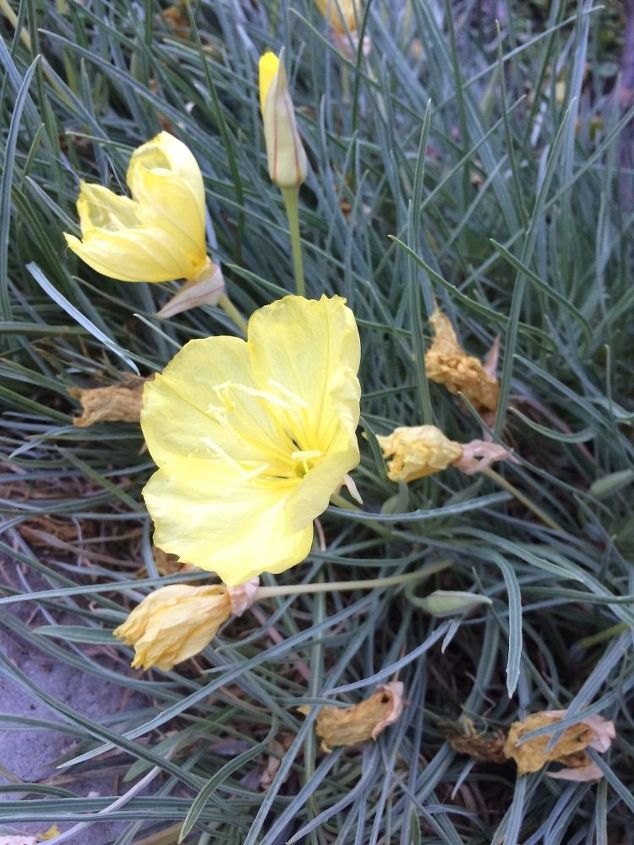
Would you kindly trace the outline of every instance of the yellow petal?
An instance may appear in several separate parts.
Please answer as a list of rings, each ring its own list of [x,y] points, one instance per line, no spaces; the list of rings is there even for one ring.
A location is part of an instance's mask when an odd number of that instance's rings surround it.
[[[311,470],[289,494],[286,506],[286,519],[290,530],[298,530],[306,523],[306,519],[315,519],[327,509],[332,495],[342,483],[345,475],[351,470],[358,465],[360,458],[356,437],[350,439],[347,450],[329,453],[318,463]]]
[[[272,454],[285,443],[279,441],[280,433],[266,411],[266,407],[248,392],[230,388],[233,383],[255,388],[246,341],[233,337],[213,337],[188,342],[160,374],[147,384],[144,393],[141,419],[143,431],[150,453],[159,466],[186,456],[214,460],[225,452],[238,462],[251,462],[253,466],[271,463]],[[174,423],[166,425],[166,420]]]
[[[268,51],[260,57],[259,64],[259,91],[261,112],[264,113],[266,99],[272,82],[278,71],[279,65],[279,59],[277,55],[270,51]]]
[[[276,72],[271,73],[274,64],[273,59],[265,59],[264,73],[260,87],[264,133],[265,137],[269,173],[271,180],[281,188],[299,187],[305,180],[307,168],[306,155],[296,125],[294,109],[289,90],[284,64],[279,61]]]
[[[203,569],[215,571],[228,587],[240,584],[265,571],[275,573],[283,571],[306,557],[310,550],[313,534],[312,523],[309,519],[301,531],[289,531],[287,524],[286,497],[289,485],[269,483],[246,477],[225,462],[182,458],[163,467],[153,475],[143,491],[144,499],[155,524],[154,543],[165,551],[175,554]]]
[[[132,229],[115,231],[103,229],[91,229],[81,241],[72,235],[64,234],[68,247],[93,269],[108,277],[122,281],[137,282],[165,282],[195,274],[196,268],[189,254],[181,249],[182,244],[176,240],[166,238],[166,232],[156,227],[145,227]]]
[[[196,159],[186,145],[167,132],[162,132],[133,152],[128,168],[127,180],[133,199],[138,202],[141,219],[148,225],[159,225],[162,229],[170,231],[170,236],[181,241],[181,249],[186,249],[194,266],[199,266],[206,258],[205,231],[205,195],[202,175]]]
[[[141,225],[138,213],[138,204],[128,197],[118,195],[103,186],[91,183],[81,182],[80,187],[80,193],[77,200],[77,208],[83,237],[94,229],[104,229],[110,231],[119,231],[137,227]]]
[[[360,341],[354,316],[342,297],[321,297],[319,301],[296,296],[288,296],[258,310],[250,319],[248,331],[250,359],[255,379],[261,388],[282,385],[294,404],[291,420],[280,414],[281,424],[290,425],[295,436],[323,451],[347,451],[352,443],[356,444],[355,431],[358,424],[360,388],[356,375],[360,359]]]

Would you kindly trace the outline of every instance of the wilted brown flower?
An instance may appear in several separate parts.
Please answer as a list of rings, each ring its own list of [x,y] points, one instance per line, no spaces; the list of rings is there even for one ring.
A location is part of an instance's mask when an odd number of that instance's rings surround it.
[[[142,397],[145,379],[133,376],[129,376],[122,382],[105,387],[90,389],[85,389],[74,387],[69,388],[68,393],[82,404],[83,413],[78,417],[74,418],[73,423],[76,427],[87,427],[99,422],[108,421],[139,422]]]
[[[584,751],[589,747],[601,752],[606,751],[615,737],[614,723],[596,715],[588,717],[576,724],[565,728],[560,737],[552,747],[548,747],[559,722],[566,716],[567,710],[555,710],[532,713],[524,721],[515,722],[511,725],[504,747],[504,753],[507,758],[515,760],[519,775],[535,772],[542,768],[549,762],[563,763],[567,768],[551,775],[556,778],[579,781],[594,780],[602,777],[602,772]],[[524,735],[548,725],[552,725],[552,731],[520,743]]]
[[[495,413],[498,401],[499,385],[495,374],[487,371],[495,366],[486,366],[473,356],[467,355],[458,340],[449,319],[437,308],[429,319],[435,335],[433,341],[425,356],[426,375],[430,380],[443,385],[452,393],[462,393],[480,413]]]
[[[327,752],[336,746],[351,746],[370,739],[375,740],[384,729],[400,717],[403,707],[403,684],[399,682],[392,682],[379,687],[378,691],[367,699],[354,706],[342,708],[336,707],[323,707],[316,718],[316,731],[321,740],[321,749]]]

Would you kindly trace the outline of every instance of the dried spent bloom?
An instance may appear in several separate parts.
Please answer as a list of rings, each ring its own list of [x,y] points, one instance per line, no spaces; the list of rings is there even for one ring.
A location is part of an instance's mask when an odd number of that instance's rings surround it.
[[[188,282],[185,296],[186,304],[160,316],[167,316],[202,302],[216,302],[224,288],[223,276],[207,255],[205,236],[205,196],[202,174],[194,156],[185,144],[164,130],[134,151],[131,157],[126,177],[131,197],[119,195],[100,185],[81,182],[77,206],[82,237],[64,234],[70,249],[95,270],[110,278],[130,282],[165,282],[183,278]]]
[[[277,574],[302,561],[309,553],[313,537],[313,520],[327,508],[331,496],[360,460],[356,432],[359,416],[360,386],[356,375],[360,358],[360,343],[354,316],[341,297],[308,300],[299,296],[288,296],[254,312],[249,321],[247,342],[235,337],[215,337],[190,341],[144,389],[141,425],[150,453],[159,467],[142,492],[155,525],[154,544],[203,569],[215,571],[226,584],[236,586],[265,571]]]
[[[515,760],[519,775],[535,772],[542,768],[549,762],[558,762],[568,767],[551,775],[556,778],[577,781],[593,780],[602,777],[602,772],[584,751],[589,747],[601,752],[606,752],[615,736],[614,723],[596,715],[585,718],[578,723],[565,728],[556,742],[549,747],[558,722],[566,716],[567,710],[555,710],[532,713],[524,721],[514,722],[510,727],[504,747],[504,753],[507,758]],[[552,724],[552,731],[521,742],[523,735]]]
[[[460,444],[448,439],[438,427],[429,425],[410,427],[398,427],[388,436],[377,436],[378,442],[386,459],[391,458],[387,463],[388,477],[393,481],[402,481],[409,482],[445,469],[460,458],[464,451]]]
[[[377,692],[358,704],[350,707],[322,707],[317,716],[315,726],[317,735],[321,738],[321,749],[327,753],[337,746],[351,746],[370,739],[376,740],[380,733],[389,725],[397,721],[403,711],[403,684],[399,682],[391,682],[378,688]]]
[[[219,629],[229,618],[232,612],[231,599],[227,589],[221,585],[203,586],[169,585],[149,594],[129,615],[125,622],[114,630],[114,635],[135,649],[135,657],[131,667],[147,669],[155,666],[160,669],[167,670],[200,652],[214,637]]]
[[[284,64],[277,55],[270,51],[261,56],[259,63],[259,91],[269,171],[271,181],[282,189],[298,187],[303,183],[306,177],[307,163],[305,151],[298,132]]]
[[[139,422],[143,388],[145,380],[134,376],[127,378],[121,383],[99,388],[87,389],[72,387],[68,389],[69,394],[74,398],[78,399],[82,406],[82,415],[73,419],[73,425],[77,427],[87,427],[99,422],[108,421]]]
[[[498,401],[499,385],[496,376],[476,358],[465,353],[448,318],[437,308],[429,319],[434,332],[433,342],[425,354],[426,375],[430,380],[443,385],[452,393],[462,393],[480,413],[495,413]]]

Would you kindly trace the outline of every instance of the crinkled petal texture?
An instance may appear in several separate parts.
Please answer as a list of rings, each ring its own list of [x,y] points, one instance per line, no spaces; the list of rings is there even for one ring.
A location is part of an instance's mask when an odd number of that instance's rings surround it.
[[[114,631],[115,635],[129,645],[133,645],[136,652],[132,667],[148,669],[153,666],[166,670],[198,653],[211,641],[220,627],[231,615],[231,602],[225,587],[217,585],[198,587],[186,585],[171,585],[159,589],[145,598],[130,614],[126,621]]]
[[[127,176],[132,198],[118,195],[103,186],[82,182],[77,206],[82,236],[81,240],[69,234],[65,235],[68,246],[93,269],[109,277],[124,281],[164,282],[180,278],[195,278],[207,262],[205,238],[205,202],[202,175],[195,159],[185,144],[166,132],[161,132],[155,138],[138,148],[132,155]]]
[[[360,391],[357,374],[361,351],[355,319],[341,297],[312,300],[290,296],[258,310],[249,321],[248,342],[226,336],[188,342],[161,374],[145,387],[141,423],[148,447],[159,468],[143,491],[145,500],[155,524],[155,544],[199,567],[217,572],[227,585],[237,585],[265,571],[279,573],[304,559],[311,549],[314,519],[327,508],[330,497],[360,458],[355,430],[358,424]]]

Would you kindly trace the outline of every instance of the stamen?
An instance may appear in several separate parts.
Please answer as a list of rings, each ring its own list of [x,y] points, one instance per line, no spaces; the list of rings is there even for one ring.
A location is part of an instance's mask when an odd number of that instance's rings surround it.
[[[268,384],[272,386],[278,390],[292,402],[297,406],[306,409],[309,407],[307,402],[298,395],[288,389],[283,385],[269,378]]]
[[[230,456],[222,447],[209,437],[206,437],[202,439],[204,444],[213,451],[215,455],[221,459],[225,463],[230,466],[243,477],[250,476],[251,472],[243,468],[240,463]]]
[[[319,450],[299,450],[291,453],[291,458],[295,461],[300,461],[302,465],[305,474],[309,472],[309,461],[319,457],[324,453]]]
[[[233,411],[236,406],[230,401],[229,394],[229,390],[241,391],[252,397],[263,400],[268,403],[287,410],[293,410],[293,406],[286,401],[281,397],[271,392],[259,390],[239,383],[227,382],[223,384],[215,386],[214,390],[218,393],[228,410]]]

